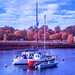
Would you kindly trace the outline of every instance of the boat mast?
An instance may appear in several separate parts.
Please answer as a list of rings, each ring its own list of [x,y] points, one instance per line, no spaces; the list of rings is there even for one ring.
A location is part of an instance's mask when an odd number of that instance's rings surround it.
[[[45,46],[46,34],[45,35],[46,30],[45,25],[46,27],[46,13],[44,16],[44,53],[45,51]]]
[[[36,21],[37,29],[36,34],[37,32],[36,37],[37,42],[36,40],[36,47],[37,45],[36,49],[38,50],[38,2],[36,2]]]

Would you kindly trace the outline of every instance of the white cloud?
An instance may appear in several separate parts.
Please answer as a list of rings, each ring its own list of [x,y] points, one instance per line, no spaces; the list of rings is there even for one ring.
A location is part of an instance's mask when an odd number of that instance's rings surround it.
[[[36,4],[36,0],[18,0],[20,1],[16,0],[0,0],[0,7],[5,9],[6,13],[1,13],[0,16],[0,26],[2,26],[7,25],[12,26],[19,29],[26,29],[32,25],[35,25],[36,24],[35,21],[36,23],[35,19],[36,19],[35,15],[36,11],[35,13]],[[59,12],[59,8],[61,4],[63,6],[67,4],[67,2],[69,2],[72,0],[62,0],[64,1],[56,0],[38,0],[39,14],[39,19],[40,25],[41,27],[44,23],[44,16],[46,13],[47,19],[47,26],[48,24],[51,29],[51,25],[53,29],[56,25],[61,25],[61,23],[63,27],[65,25],[67,26],[71,24],[71,25],[75,23],[74,20],[75,20],[74,17],[75,11],[67,10],[61,10],[60,14],[61,13],[65,12],[63,13],[65,13],[64,15],[58,14],[59,15],[55,14],[57,15],[54,14]],[[49,23],[51,22],[48,22],[53,20],[57,22],[53,23]],[[68,18],[70,19],[66,19],[66,17]],[[74,19],[71,19],[72,18]]]
[[[63,12],[67,14],[75,14],[75,11],[69,10],[61,10],[61,13],[63,13]]]
[[[68,13],[73,14],[75,14],[75,11],[68,11]]]

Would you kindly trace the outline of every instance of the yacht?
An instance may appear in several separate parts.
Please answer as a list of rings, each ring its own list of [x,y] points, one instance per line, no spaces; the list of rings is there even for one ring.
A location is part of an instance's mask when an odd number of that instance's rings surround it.
[[[33,59],[34,55],[34,52],[22,52],[21,56],[14,56],[13,62],[12,63],[13,65],[17,65],[28,64],[27,61],[27,59]]]
[[[29,66],[33,66],[37,64],[35,63],[39,64],[43,62],[54,61],[55,59],[56,58],[51,55],[45,55],[47,54],[37,52],[36,54],[35,52],[33,59],[28,59],[27,61]]]

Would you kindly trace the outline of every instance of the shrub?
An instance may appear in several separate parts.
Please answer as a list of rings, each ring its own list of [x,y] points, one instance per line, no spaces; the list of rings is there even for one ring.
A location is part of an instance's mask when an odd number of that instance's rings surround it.
[[[74,42],[74,38],[72,34],[69,34],[68,37],[67,41],[68,39],[68,43],[72,43],[71,44]]]

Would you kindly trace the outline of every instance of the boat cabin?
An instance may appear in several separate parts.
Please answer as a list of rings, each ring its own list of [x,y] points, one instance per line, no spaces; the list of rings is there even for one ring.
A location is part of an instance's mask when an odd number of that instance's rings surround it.
[[[34,59],[37,60],[45,58],[45,57],[46,56],[41,53],[35,53],[34,55]]]
[[[29,59],[33,59],[34,55],[34,52],[22,52],[22,56],[28,58]]]

